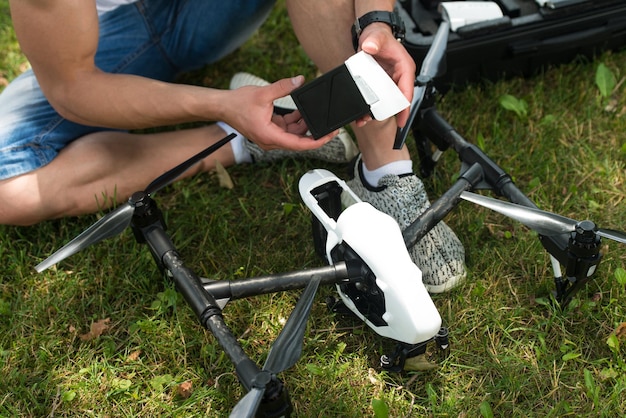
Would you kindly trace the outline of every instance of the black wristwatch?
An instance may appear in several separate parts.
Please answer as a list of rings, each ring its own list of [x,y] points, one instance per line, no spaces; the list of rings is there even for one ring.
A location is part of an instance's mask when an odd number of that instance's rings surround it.
[[[356,20],[352,27],[352,38],[355,51],[358,49],[360,35],[365,28],[369,25],[376,22],[380,22],[388,24],[391,28],[394,36],[398,41],[402,42],[404,39],[406,31],[404,23],[396,8],[393,12],[385,11],[371,11]]]

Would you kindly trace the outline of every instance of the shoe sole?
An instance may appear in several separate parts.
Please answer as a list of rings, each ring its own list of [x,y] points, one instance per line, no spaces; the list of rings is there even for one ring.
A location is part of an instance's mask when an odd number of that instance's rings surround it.
[[[424,284],[429,294],[436,294],[445,293],[452,290],[465,282],[466,274],[454,277],[449,279],[444,283],[440,285],[434,285]]]

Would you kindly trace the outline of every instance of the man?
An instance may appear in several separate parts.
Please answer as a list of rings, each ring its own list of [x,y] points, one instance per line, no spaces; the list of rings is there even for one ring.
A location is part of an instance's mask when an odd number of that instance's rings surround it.
[[[241,45],[264,21],[274,2],[266,0],[82,0],[10,0],[12,19],[22,49],[33,68],[12,82],[0,97],[0,224],[28,225],[52,218],[90,213],[125,199],[157,176],[231,132],[237,132],[239,137],[185,175],[212,170],[216,158],[223,166],[250,160],[250,154],[260,151],[248,139],[264,150],[281,149],[322,153],[327,146],[340,151],[344,145],[331,134],[316,141],[306,135],[306,127],[297,111],[282,117],[273,114],[273,101],[288,94],[304,82],[299,76],[261,87],[249,86],[230,91],[171,83],[176,74],[215,62]],[[413,173],[408,149],[392,150],[396,127],[405,125],[409,110],[383,122],[362,119],[353,124],[361,154],[351,186],[360,197],[394,217],[403,228],[428,206],[428,200],[421,182]],[[294,29],[307,53],[322,71],[336,67],[355,52],[350,28],[356,19],[372,11],[393,11],[394,0],[330,0],[322,3],[303,0],[286,1]],[[425,284],[435,293],[457,285],[465,277],[463,247],[447,225],[441,223],[411,250],[414,260],[423,271]],[[391,25],[374,21],[364,26],[357,41],[358,47],[374,56],[410,100],[416,68],[412,59],[396,40]],[[201,121],[222,121],[199,128],[154,134],[132,134],[128,130]]]

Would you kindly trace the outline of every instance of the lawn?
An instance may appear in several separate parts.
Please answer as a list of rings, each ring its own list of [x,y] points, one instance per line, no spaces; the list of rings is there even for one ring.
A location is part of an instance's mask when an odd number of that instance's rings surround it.
[[[451,354],[430,371],[392,373],[380,370],[378,359],[394,345],[351,317],[329,313],[324,300],[335,293],[331,287],[321,288],[314,304],[299,363],[280,375],[289,390],[296,416],[316,417],[407,416],[543,416],[626,416],[626,246],[604,239],[604,258],[593,279],[563,312],[549,302],[553,281],[549,258],[534,233],[520,224],[488,210],[464,202],[446,218],[467,249],[468,280],[461,288],[432,297],[450,331]],[[229,362],[212,336],[203,330],[170,281],[159,274],[146,248],[136,242],[130,231],[85,250],[39,275],[33,267],[93,223],[102,214],[47,222],[31,227],[0,227],[0,417],[75,416],[226,416],[244,393]],[[626,51],[614,51],[549,69],[536,76],[456,87],[438,100],[439,111],[468,140],[479,145],[539,207],[574,219],[590,219],[605,228],[626,230]],[[216,175],[202,175],[171,185],[156,197],[181,255],[201,276],[216,279],[235,279],[324,265],[314,252],[310,229],[310,214],[301,201],[297,188],[300,175],[313,168],[326,168],[345,178],[346,166],[290,159],[267,165],[228,168],[235,188],[222,188]],[[220,64],[187,75],[180,81],[226,88],[235,71],[248,71],[270,80],[301,73],[310,79],[317,72],[297,44],[281,1],[257,35]],[[261,364],[299,296],[297,291],[230,302],[223,315],[250,357]],[[0,87],[28,67],[11,30],[7,0],[0,0]],[[453,184],[461,168],[455,153],[447,151],[425,184],[433,201]]]

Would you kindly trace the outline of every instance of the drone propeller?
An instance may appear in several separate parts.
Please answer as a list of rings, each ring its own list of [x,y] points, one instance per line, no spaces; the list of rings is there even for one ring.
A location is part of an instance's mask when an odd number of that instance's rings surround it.
[[[149,184],[145,191],[136,193],[122,206],[111,212],[99,220],[63,247],[35,267],[37,272],[41,272],[68,257],[92,245],[117,235],[124,231],[130,225],[138,199],[134,196],[150,196],[159,191],[171,183],[193,165],[209,155],[234,138],[236,134],[231,134],[163,174]]]
[[[231,418],[248,417],[254,417],[261,402],[267,384],[271,379],[271,375],[279,373],[293,366],[299,359],[301,355],[304,336],[306,325],[315,296],[321,280],[321,276],[313,276],[301,296],[287,322],[271,348],[263,368],[255,378],[254,385],[246,395],[237,403],[230,416]]]
[[[560,215],[534,208],[523,206],[508,202],[473,193],[469,192],[462,192],[460,197],[466,200],[493,210],[507,216],[520,222],[541,235],[550,236],[574,232],[577,226],[580,222]],[[595,231],[597,235],[625,244],[626,244],[626,233],[608,229],[597,228]]]
[[[446,51],[450,24],[446,21],[442,21],[437,31],[429,49],[424,59],[419,73],[416,79],[416,87],[411,107],[411,112],[407,123],[396,137],[393,148],[398,149],[402,148],[408,135],[408,131],[412,125],[426,93],[428,84],[436,77],[440,75],[444,61],[443,60]]]

